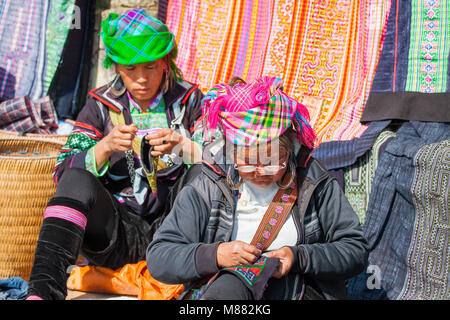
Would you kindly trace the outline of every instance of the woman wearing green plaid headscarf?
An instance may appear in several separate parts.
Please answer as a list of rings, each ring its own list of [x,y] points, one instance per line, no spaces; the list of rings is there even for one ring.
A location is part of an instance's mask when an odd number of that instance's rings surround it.
[[[78,115],[72,132],[58,157],[54,172],[54,178],[57,185],[56,192],[45,210],[28,289],[28,299],[64,299],[66,295],[67,268],[74,264],[79,252],[93,265],[114,269],[144,260],[146,250],[160,221],[169,192],[179,177],[183,175],[192,159],[190,151],[202,149],[190,139],[202,113],[201,102],[203,95],[196,85],[183,80],[180,72],[174,63],[177,53],[177,46],[173,35],[164,24],[151,16],[143,9],[133,9],[122,15],[110,14],[102,23],[101,36],[106,49],[105,67],[115,66],[117,75],[113,81],[90,92],[90,97]],[[151,162],[146,161],[148,152],[139,152],[141,141],[147,141],[153,148]],[[147,163],[153,163],[157,171],[147,169]],[[148,144],[144,142],[142,150],[148,150]]]

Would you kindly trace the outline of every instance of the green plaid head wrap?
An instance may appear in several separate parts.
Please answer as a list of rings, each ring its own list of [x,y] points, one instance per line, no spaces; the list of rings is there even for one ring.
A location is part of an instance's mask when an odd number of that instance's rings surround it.
[[[110,13],[108,17],[102,21],[100,34],[105,45],[106,56],[104,62],[105,68],[109,68],[113,62],[124,65],[131,65],[155,61],[167,55],[171,50],[175,50],[174,59],[176,56],[176,44],[174,35],[169,31],[167,26],[152,16],[151,16],[144,8],[130,10],[121,16],[116,13]]]

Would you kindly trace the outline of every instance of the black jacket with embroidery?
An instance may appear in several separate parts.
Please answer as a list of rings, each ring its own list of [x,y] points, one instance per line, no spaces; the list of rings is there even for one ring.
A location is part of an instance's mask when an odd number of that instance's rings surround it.
[[[296,245],[291,247],[295,259],[290,274],[280,279],[271,278],[264,297],[268,299],[298,299],[301,293],[303,280],[322,294],[326,299],[343,299],[347,296],[345,280],[360,273],[364,267],[368,256],[367,243],[357,217],[337,182],[319,162],[310,156],[310,151],[303,147],[295,160],[297,167],[299,195],[297,202],[291,210],[297,230],[298,237]],[[206,147],[203,154],[204,163],[190,169],[199,171],[182,187],[174,201],[172,209],[156,232],[147,250],[147,263],[151,276],[162,282],[174,284],[179,283],[185,284],[185,290],[189,290],[200,280],[211,276],[219,270],[216,263],[217,246],[221,242],[230,241],[234,222],[234,214],[237,202],[237,192],[233,192],[224,180],[231,165],[231,176],[236,184],[238,175],[231,164],[224,164],[223,150],[209,158],[210,151],[218,141]]]
[[[109,133],[113,127],[109,113],[109,109],[123,112],[126,124],[132,124],[132,119],[129,107],[129,100],[126,93],[126,88],[118,75],[111,83],[91,91],[85,105],[78,115],[73,129],[66,143],[61,150],[54,171],[54,177],[56,184],[66,168],[86,168],[86,157],[88,150]],[[186,170],[185,166],[179,166],[176,171],[158,173],[158,194],[156,198],[148,191],[144,204],[139,205],[132,196],[132,191],[129,169],[124,152],[116,152],[110,158],[109,167],[107,172],[99,178],[108,190],[115,194],[131,195],[125,198],[128,205],[138,214],[144,216],[151,216],[158,215],[162,210],[167,193],[180,175]],[[192,134],[195,124],[201,116],[201,102],[203,95],[197,86],[185,81],[174,84],[164,95],[168,122],[168,126],[178,131],[185,130],[185,136]],[[171,125],[175,117],[174,109],[178,107],[181,111],[185,106],[185,111],[181,121],[182,126]],[[134,167],[138,169],[140,165],[135,154]]]

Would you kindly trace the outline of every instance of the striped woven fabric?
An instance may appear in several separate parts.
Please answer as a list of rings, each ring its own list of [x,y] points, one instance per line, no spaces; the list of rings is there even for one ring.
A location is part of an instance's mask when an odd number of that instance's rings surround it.
[[[228,0],[217,2],[194,0],[168,0],[166,22],[175,35],[180,48],[177,63],[187,80],[199,83],[201,89],[205,92],[214,84],[227,82],[235,75],[251,81],[263,75],[283,77],[287,94],[308,107],[311,117],[311,122],[318,136],[318,142],[337,140],[348,140],[359,136],[367,129],[359,121],[370,88],[382,45],[385,28],[392,0],[358,1],[353,0],[319,2],[315,1],[272,0],[234,1]]]

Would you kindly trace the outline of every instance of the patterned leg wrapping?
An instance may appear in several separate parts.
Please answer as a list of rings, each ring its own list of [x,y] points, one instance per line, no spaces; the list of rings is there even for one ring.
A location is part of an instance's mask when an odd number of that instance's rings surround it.
[[[82,203],[75,200],[64,198],[53,198],[49,203],[45,212],[43,222],[38,239],[34,262],[30,277],[28,292],[28,297],[37,296],[45,300],[64,300],[67,295],[66,283],[68,276],[66,272],[67,268],[75,262],[82,243],[85,228],[87,220],[87,211]]]

